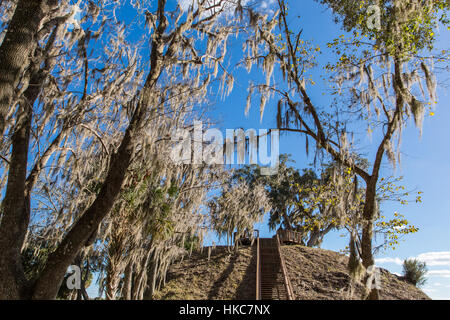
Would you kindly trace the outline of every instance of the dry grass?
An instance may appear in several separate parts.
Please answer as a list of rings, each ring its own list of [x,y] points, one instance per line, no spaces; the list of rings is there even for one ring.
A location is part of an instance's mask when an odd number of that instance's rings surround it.
[[[158,299],[215,300],[228,300],[255,299],[255,272],[256,272],[254,260],[255,247],[245,247],[239,248],[237,252],[229,252],[226,247],[217,247],[212,250],[210,259],[208,262],[208,249],[206,248],[201,252],[196,252],[188,259],[174,265],[171,269],[168,275],[168,281],[165,287],[156,294],[155,298]]]
[[[216,247],[212,251],[210,260],[208,262],[208,247],[202,251],[193,253],[191,257],[173,265],[168,275],[168,281],[165,287],[155,295],[155,299],[196,300],[250,300],[255,299],[255,279],[256,267],[255,258],[256,252],[255,247],[242,247],[236,252],[228,252],[227,247]],[[330,300],[361,299],[363,292],[363,288],[360,284],[355,286],[353,296],[349,295],[350,281],[346,266],[348,258],[344,255],[332,251],[296,246],[283,246],[282,250],[296,299],[301,300]],[[419,300],[430,299],[427,295],[401,278],[382,269],[381,290],[380,295],[382,299],[391,300]]]
[[[350,294],[350,278],[347,271],[347,264],[348,260],[347,256],[328,250],[310,248],[299,246],[283,246],[282,251],[296,298],[300,300],[330,300],[361,299],[364,293],[364,289],[362,285],[355,285],[353,295]],[[384,269],[381,269],[381,285],[380,298],[384,300],[421,300],[430,299],[426,294],[401,278],[391,273]]]

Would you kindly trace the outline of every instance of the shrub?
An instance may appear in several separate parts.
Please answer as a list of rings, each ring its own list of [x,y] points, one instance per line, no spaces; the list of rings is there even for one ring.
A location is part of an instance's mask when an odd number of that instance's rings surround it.
[[[425,274],[426,274],[428,270],[425,262],[421,262],[416,259],[405,259],[403,263],[403,274],[406,280],[417,287],[420,287],[424,285],[427,279],[425,278]]]

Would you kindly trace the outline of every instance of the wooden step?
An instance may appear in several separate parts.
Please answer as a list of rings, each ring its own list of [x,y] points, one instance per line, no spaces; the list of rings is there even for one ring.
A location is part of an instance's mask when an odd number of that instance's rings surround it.
[[[268,239],[259,239],[260,251],[259,255],[260,263],[260,284],[261,299],[266,300],[270,299],[271,300],[275,299],[284,300],[288,300],[288,293],[284,281],[282,270],[280,253],[279,255],[277,240],[272,238]]]

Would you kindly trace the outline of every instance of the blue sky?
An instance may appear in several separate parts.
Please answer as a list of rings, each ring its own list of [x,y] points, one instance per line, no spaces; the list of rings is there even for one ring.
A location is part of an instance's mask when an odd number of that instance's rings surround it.
[[[403,259],[415,257],[426,262],[429,268],[428,281],[423,290],[434,299],[450,299],[450,238],[448,234],[450,223],[450,171],[449,161],[450,155],[448,122],[450,111],[448,107],[449,95],[448,89],[438,88],[439,101],[434,116],[427,116],[424,122],[422,137],[412,121],[404,133],[401,150],[402,162],[395,170],[387,164],[383,168],[383,175],[405,176],[401,184],[410,189],[423,191],[423,203],[411,203],[406,206],[395,203],[385,203],[382,208],[386,216],[397,211],[405,215],[407,219],[419,229],[418,233],[406,236],[396,250],[385,251],[377,255],[377,265],[392,272],[401,273]],[[259,122],[259,107],[254,104],[248,117],[244,116],[245,103],[248,81],[255,75],[242,72],[237,75],[234,91],[225,101],[216,101],[213,116],[221,120],[221,130],[228,128],[275,128],[274,108],[276,108],[276,101],[271,101],[267,106],[263,121]],[[303,38],[311,40],[325,51],[319,59],[319,63],[324,63],[332,57],[326,50],[326,43],[342,33],[338,26],[334,24],[330,12],[314,1],[289,1],[290,7],[291,22],[294,27],[303,28]],[[306,157],[304,140],[296,135],[282,135],[280,142],[280,153],[289,153],[296,162],[295,167],[304,168],[313,160]],[[322,248],[339,251],[347,245],[348,239],[341,237],[338,231],[325,238]],[[326,105],[327,101],[321,94],[323,88],[319,83],[311,92],[313,103]],[[438,48],[450,44],[449,31],[441,30],[438,37]],[[262,230],[261,236],[272,236],[265,222],[256,227]],[[313,73],[315,82],[319,82],[320,69]],[[439,80],[446,80],[447,74],[438,76]],[[374,136],[373,141],[375,146],[378,142]],[[370,140],[365,141],[370,147]]]
[[[423,202],[419,204],[414,203],[404,206],[395,203],[383,205],[382,210],[386,215],[397,211],[405,215],[408,220],[421,230],[416,234],[407,236],[397,249],[380,253],[377,257],[377,265],[396,273],[401,273],[401,265],[404,259],[414,257],[426,262],[430,270],[424,291],[434,299],[450,299],[450,238],[448,234],[450,223],[450,170],[449,161],[450,155],[448,121],[450,114],[448,103],[449,94],[447,89],[441,88],[438,91],[439,102],[436,107],[435,116],[425,118],[422,137],[412,123],[404,133],[402,147],[402,164],[395,171],[387,165],[383,169],[383,175],[405,176],[402,183],[409,189],[423,190]],[[249,80],[262,80],[254,73],[247,75],[246,71],[240,70],[235,76],[236,80],[233,93],[224,102],[212,96],[213,110],[210,115],[221,122],[216,126],[225,133],[225,129],[244,128],[264,129],[275,127],[275,101],[271,101],[267,106],[263,120],[260,122],[259,107],[254,105],[247,118],[244,113]],[[318,59],[322,64],[333,58],[326,50],[326,43],[342,33],[338,26],[334,24],[330,12],[313,0],[289,1],[290,9],[291,23],[295,30],[303,27],[303,37],[320,46],[325,51]],[[304,139],[295,135],[282,135],[280,142],[280,153],[289,153],[296,162],[294,166],[300,168],[307,167],[313,160],[305,155]],[[340,236],[341,232],[334,232],[325,238],[322,248],[335,251],[339,251],[347,245],[348,239]],[[318,85],[310,91],[313,103],[326,105],[328,101],[321,94],[324,87],[319,84],[321,69],[312,74]],[[267,216],[265,221],[255,227],[261,230],[261,237],[273,236],[267,227]],[[442,31],[439,37],[439,47],[450,43],[449,31]],[[237,60],[242,53],[241,44],[232,46],[231,53],[236,55]],[[274,0],[261,1],[261,7],[269,7]],[[87,290],[95,297],[96,285]],[[125,13],[121,12],[127,18],[134,19]],[[213,237],[217,244],[218,239]]]

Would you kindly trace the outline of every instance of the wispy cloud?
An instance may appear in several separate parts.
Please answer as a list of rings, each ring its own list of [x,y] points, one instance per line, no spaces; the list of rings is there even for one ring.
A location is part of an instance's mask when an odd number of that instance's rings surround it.
[[[428,252],[420,254],[416,257],[412,257],[418,260],[426,263],[428,267],[441,266],[450,266],[450,252],[446,251],[439,252]],[[397,257],[394,258],[388,257],[384,258],[375,259],[377,264],[389,263],[393,264],[402,265],[404,260]]]
[[[426,284],[424,288],[421,289],[433,299],[445,300],[449,300],[450,298],[450,289],[449,291],[450,285],[448,284],[444,284],[440,282],[436,282],[431,284]],[[442,281],[446,281],[445,279]]]
[[[426,293],[433,299],[450,299],[450,286],[447,282],[450,277],[450,269],[437,269],[440,267],[450,267],[450,251],[442,251],[440,252],[427,252],[420,254],[415,257],[411,257],[423,262],[425,262],[429,270],[426,275],[428,277],[432,277],[435,282],[426,285],[422,290]],[[389,264],[401,266],[404,260],[399,257],[385,257],[376,259],[376,265],[385,264]]]
[[[450,271],[449,269],[446,269],[442,270],[432,270],[428,271],[427,275],[429,276],[433,276],[445,278],[450,278]]]
[[[404,261],[399,258],[393,258],[387,257],[385,258],[380,258],[375,260],[377,265],[380,264],[392,263],[393,264],[402,265]]]
[[[444,288],[450,288],[450,284],[444,284],[440,282],[435,282],[430,285],[431,287]]]
[[[268,9],[272,7],[275,3],[275,0],[264,0],[266,1],[261,1],[260,8],[264,10],[264,9]]]
[[[421,254],[417,256],[417,259],[424,262],[429,266],[450,266],[450,252],[447,252],[444,251],[440,252],[429,252]]]
[[[223,10],[226,15],[234,14],[238,0],[207,0],[207,6],[221,5],[215,8],[215,13],[219,10]],[[275,0],[265,0],[258,2],[256,8],[261,11],[270,15],[274,13],[273,9],[272,9],[275,4]],[[183,11],[187,11],[192,5],[197,9],[197,0],[178,0],[180,7]],[[250,3],[250,0],[241,0],[241,5],[244,6]],[[212,14],[214,12],[209,12],[204,15]]]
[[[202,7],[212,7],[217,6],[213,9],[215,13],[216,12],[220,10],[224,10],[224,12],[231,13],[233,12],[236,7],[237,0],[209,0]],[[183,11],[187,11],[191,6],[194,6],[194,8],[197,8],[198,4],[196,0],[178,0],[178,2],[180,6]],[[243,0],[240,4],[244,5],[249,1],[247,0]],[[210,12],[211,15],[214,12]]]

